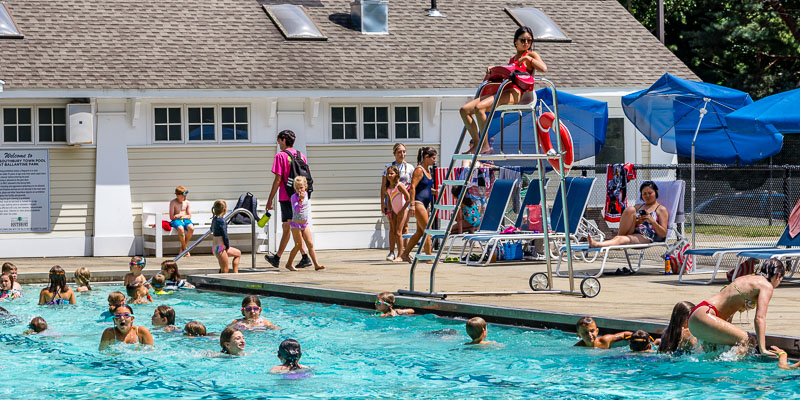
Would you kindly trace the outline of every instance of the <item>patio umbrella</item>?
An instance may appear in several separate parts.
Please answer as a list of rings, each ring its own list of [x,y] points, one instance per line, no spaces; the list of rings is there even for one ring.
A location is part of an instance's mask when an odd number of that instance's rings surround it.
[[[753,102],[746,92],[711,84],[685,80],[666,73],[648,89],[633,93],[622,97],[622,105],[626,116],[650,142],[661,147],[666,152],[691,157],[692,246],[695,242],[695,158],[717,163],[732,164],[736,163],[748,164],[778,153],[782,146],[782,138],[771,135],[732,132],[728,127],[724,116]]]
[[[727,115],[726,120],[730,129],[734,131],[743,133],[772,134],[795,134],[800,133],[800,109],[798,105],[800,101],[800,89],[795,89],[766,97]]]

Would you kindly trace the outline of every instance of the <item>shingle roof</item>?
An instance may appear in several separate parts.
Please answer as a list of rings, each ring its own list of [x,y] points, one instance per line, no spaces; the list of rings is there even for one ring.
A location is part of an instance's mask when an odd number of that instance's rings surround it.
[[[446,18],[428,17],[425,10],[431,4],[426,0],[391,0],[389,7],[390,35],[363,35],[349,24],[349,0],[328,0],[282,1],[264,0],[260,2],[306,4],[309,13],[328,37],[328,41],[286,41],[256,0],[139,0],[135,1],[77,0],[58,2],[47,0],[5,0],[26,38],[19,40],[0,40],[0,78],[6,81],[6,89],[94,89],[367,89],[474,88],[488,65],[504,64],[513,54],[512,36],[517,26],[503,10],[509,2],[496,0],[448,0],[438,3]],[[542,8],[573,41],[569,43],[536,43],[536,48],[551,71],[544,75],[562,87],[617,87],[648,86],[666,71],[687,79],[700,80],[615,0],[536,0],[512,4]]]

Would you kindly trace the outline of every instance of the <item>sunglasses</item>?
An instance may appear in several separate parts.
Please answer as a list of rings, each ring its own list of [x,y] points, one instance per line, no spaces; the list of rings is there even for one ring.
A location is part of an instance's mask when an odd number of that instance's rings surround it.
[[[260,311],[261,309],[261,307],[255,306],[248,306],[246,307],[242,307],[242,311],[249,312],[253,312]]]
[[[532,39],[520,38],[517,40],[523,43],[531,43],[532,41]]]
[[[118,319],[129,318],[133,317],[133,314],[127,313],[121,313],[117,314],[114,314],[114,319]]]

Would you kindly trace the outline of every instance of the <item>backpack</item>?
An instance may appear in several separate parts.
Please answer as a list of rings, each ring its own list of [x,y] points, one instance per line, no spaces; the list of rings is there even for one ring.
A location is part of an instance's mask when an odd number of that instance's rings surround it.
[[[285,185],[287,193],[290,196],[296,192],[293,187],[294,179],[298,176],[304,176],[307,180],[308,186],[307,191],[309,200],[313,191],[313,179],[311,175],[310,168],[307,163],[303,160],[301,151],[297,151],[297,157],[295,157],[287,150],[283,150],[287,155],[290,163],[289,168],[289,174]]]
[[[233,209],[243,208],[251,212],[257,221],[259,219],[257,212],[257,200],[252,193],[248,192],[241,195]],[[239,213],[232,217],[230,223],[237,225],[244,225],[251,224],[250,217],[243,213]]]

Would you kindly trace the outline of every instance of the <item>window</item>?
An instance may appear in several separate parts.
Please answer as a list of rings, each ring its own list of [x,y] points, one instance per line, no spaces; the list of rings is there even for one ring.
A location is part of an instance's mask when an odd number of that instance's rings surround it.
[[[332,107],[331,111],[332,139],[337,140],[358,140],[358,134],[357,107],[346,106],[344,107]]]
[[[213,106],[211,107],[187,107],[188,121],[188,139],[191,141],[214,141],[216,137],[215,132],[215,110]]]
[[[533,33],[533,40],[538,41],[563,42],[572,42],[561,30],[558,26],[548,15],[538,8],[527,7],[525,8],[505,8],[505,10],[519,26],[526,26],[530,27]]]
[[[420,107],[395,106],[395,139],[421,139],[420,116]]]
[[[38,110],[38,142],[66,142],[66,108],[52,108],[40,107]]]
[[[624,118],[609,118],[607,128],[604,147],[595,155],[595,165],[625,163],[624,129]],[[605,173],[605,168],[602,168],[602,171],[598,169],[597,173]]]
[[[155,141],[168,142],[175,142],[182,141],[181,108],[179,107],[159,107],[154,109],[155,137]]]
[[[300,5],[286,4],[281,4],[277,5],[264,5],[263,8],[286,40],[327,40],[327,38],[309,16],[304,7]]]
[[[222,136],[222,140],[248,140],[248,111],[247,107],[221,107]]]
[[[389,140],[389,107],[363,107],[364,135],[364,139],[380,139]]]
[[[18,25],[17,26],[5,2],[0,1],[0,38],[21,39],[24,37],[21,32]]]
[[[32,130],[33,130],[32,117],[32,108],[3,108],[3,141],[9,143],[32,143],[33,139]]]

